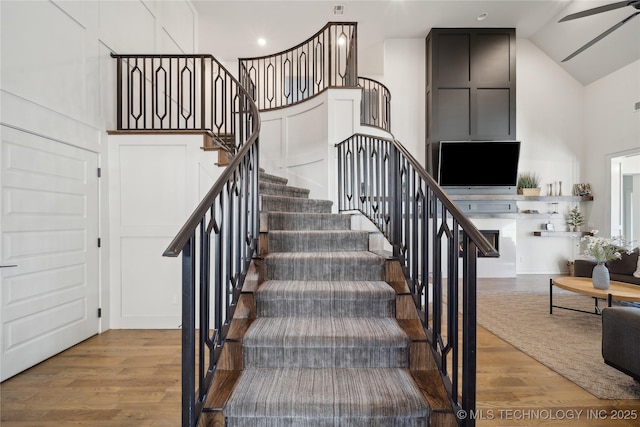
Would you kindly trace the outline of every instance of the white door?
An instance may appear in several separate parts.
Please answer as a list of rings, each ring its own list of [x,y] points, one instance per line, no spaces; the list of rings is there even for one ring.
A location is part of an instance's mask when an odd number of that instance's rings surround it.
[[[0,150],[0,265],[0,327],[0,380],[4,380],[58,353],[98,332],[98,197],[97,154],[3,126]]]

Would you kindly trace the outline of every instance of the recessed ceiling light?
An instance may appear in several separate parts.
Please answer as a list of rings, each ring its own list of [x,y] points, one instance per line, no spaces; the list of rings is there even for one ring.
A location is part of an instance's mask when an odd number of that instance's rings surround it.
[[[258,38],[257,42],[259,46],[265,46],[266,44],[266,40],[263,38]]]
[[[486,12],[484,12],[477,16],[477,21],[481,21],[485,20],[488,16],[489,14]]]

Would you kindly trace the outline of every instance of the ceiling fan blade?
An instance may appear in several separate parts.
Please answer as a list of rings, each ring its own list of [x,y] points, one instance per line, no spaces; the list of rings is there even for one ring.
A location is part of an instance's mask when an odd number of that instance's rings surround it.
[[[640,15],[640,12],[635,12],[635,13],[626,18],[604,32],[592,40],[570,55],[561,61],[566,62],[593,45],[625,24],[633,18]]]
[[[637,3],[637,1],[631,0],[626,0],[606,5],[597,7],[568,15],[559,20],[559,22],[563,22],[588,16],[625,7],[632,4]]]

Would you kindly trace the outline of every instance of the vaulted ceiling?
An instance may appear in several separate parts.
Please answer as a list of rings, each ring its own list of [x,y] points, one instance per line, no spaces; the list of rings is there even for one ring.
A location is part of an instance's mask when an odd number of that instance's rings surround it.
[[[633,19],[590,48],[564,64],[561,60],[638,9],[627,7],[572,21],[558,23],[559,19],[568,14],[611,3],[615,1],[567,0],[512,0],[492,1],[470,0],[466,1],[448,0],[443,1],[429,0],[346,1],[342,0],[322,1],[273,1],[265,0],[243,1],[193,0],[199,14],[199,52],[212,54],[221,61],[234,61],[239,57],[250,57],[272,54],[294,46],[308,38],[330,21],[358,22],[359,56],[359,75],[383,75],[383,40],[395,38],[425,38],[431,28],[474,27],[505,27],[516,28],[517,37],[527,38],[583,84],[588,84],[628,64],[640,59],[640,15]],[[343,15],[336,15],[333,8],[337,5],[343,5]],[[261,48],[256,42],[259,37],[266,39],[267,44]],[[480,22],[477,18],[485,13],[488,17]]]

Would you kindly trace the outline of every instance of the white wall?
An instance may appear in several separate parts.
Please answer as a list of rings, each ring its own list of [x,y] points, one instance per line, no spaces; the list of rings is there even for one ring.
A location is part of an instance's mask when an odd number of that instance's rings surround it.
[[[585,155],[584,140],[585,136],[583,119],[584,87],[527,39],[518,38],[516,55],[517,89],[517,138],[522,141],[519,170],[537,173],[541,180],[542,194],[546,194],[547,184],[562,182],[563,195],[571,195],[572,184],[583,182],[580,166]],[[567,271],[566,261],[575,257],[577,239],[565,237],[533,237],[533,231],[539,231],[547,219],[525,219],[517,220],[518,237],[517,242],[517,270],[518,274],[539,273],[558,273]],[[551,212],[552,206],[548,203],[529,203],[519,203],[519,209],[536,209],[543,213]],[[568,230],[564,218],[550,220],[556,230]],[[557,212],[564,214],[575,205],[571,203],[560,203]],[[580,207],[589,217],[591,202],[584,202]]]
[[[413,155],[419,162],[424,162],[425,158],[425,84],[426,80],[425,67],[425,39],[389,39],[384,42],[384,75],[380,80],[389,90],[391,94],[391,132]]]
[[[107,130],[114,129],[115,95],[115,60],[110,57],[110,53],[195,53],[197,49],[197,13],[189,0],[162,1],[17,1],[2,0],[0,4],[1,104],[0,123],[17,130],[26,136],[31,133],[48,139],[75,146],[97,153],[103,172],[108,171]],[[103,244],[101,254],[101,302],[103,309],[102,330],[109,329],[109,283],[117,278],[109,277],[109,224],[108,173],[103,173],[100,191],[101,213],[100,225]]]
[[[609,191],[608,166],[608,157],[640,147],[640,112],[634,110],[634,104],[640,100],[640,60],[625,67],[585,87],[584,142],[584,150],[585,156],[581,171],[585,182],[591,183],[595,198],[589,220],[604,236],[609,234],[611,196]]]

